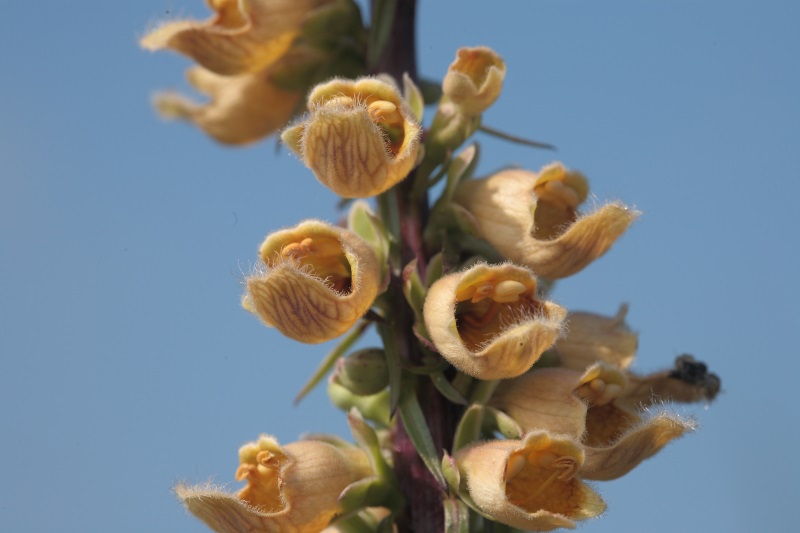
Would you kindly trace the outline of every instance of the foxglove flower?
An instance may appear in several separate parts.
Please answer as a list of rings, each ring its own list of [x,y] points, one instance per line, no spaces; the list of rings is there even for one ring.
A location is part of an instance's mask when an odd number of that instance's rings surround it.
[[[459,370],[477,378],[487,380],[515,377],[527,371],[538,359],[542,353],[554,343],[561,331],[566,310],[552,302],[538,300],[536,296],[536,278],[529,270],[511,264],[495,265],[479,264],[463,272],[446,275],[432,285],[426,297],[423,312],[426,327],[438,352]]]
[[[310,219],[298,225],[269,235],[261,246],[260,256],[265,268],[247,279],[247,292],[243,300],[244,307],[258,315],[267,325],[275,327],[286,336],[305,343],[320,343],[334,338],[344,333],[369,309],[378,293],[380,268],[371,247],[362,239],[350,231]]]

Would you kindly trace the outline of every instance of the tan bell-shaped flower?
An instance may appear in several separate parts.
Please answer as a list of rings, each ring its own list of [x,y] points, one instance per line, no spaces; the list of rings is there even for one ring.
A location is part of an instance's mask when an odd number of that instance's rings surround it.
[[[170,49],[191,57],[201,66],[188,70],[189,83],[210,99],[207,103],[198,103],[178,93],[169,92],[156,95],[155,106],[162,116],[169,119],[181,119],[192,123],[220,142],[239,145],[256,141],[283,128],[295,113],[300,111],[301,99],[311,82],[305,79],[305,72],[317,70],[322,63],[335,65],[331,72],[347,71],[334,52],[328,57],[327,52],[304,45],[299,37],[304,25],[315,18],[325,18],[323,13],[335,0],[208,0],[216,14],[206,22],[190,21],[167,22],[141,38],[141,46],[151,51]]]
[[[559,528],[575,528],[575,521],[597,516],[605,510],[605,504],[597,494],[577,477],[584,460],[584,453],[580,444],[566,436],[556,436],[544,431],[532,431],[522,440],[508,440],[481,442],[459,450],[454,456],[461,476],[462,487],[480,510],[495,521],[523,530],[548,531]]]
[[[199,66],[189,70],[187,76],[191,84],[199,91],[209,96],[210,101],[202,105],[176,93],[162,93],[155,98],[155,106],[163,117],[185,120],[192,123],[220,142],[228,144],[245,144],[261,139],[282,128],[290,119],[300,99],[299,93],[282,90],[271,82],[269,72],[231,76],[221,76]]]
[[[444,276],[432,285],[426,297],[423,312],[426,327],[436,348],[442,356],[461,371],[483,380],[502,379],[518,376],[528,370],[546,349],[552,345],[560,334],[566,310],[556,304],[536,299],[536,278],[529,270],[509,263],[500,265],[478,264],[465,271]]]
[[[208,21],[187,21],[167,22],[144,36],[140,42],[143,48],[153,51],[168,48],[188,56],[207,69],[218,74],[229,76],[262,71],[273,64],[287,52],[300,31],[302,24],[311,10],[332,0],[209,0],[210,7],[216,12]]]
[[[302,158],[303,162],[313,171],[318,180],[337,194],[347,198],[364,198],[382,193],[405,178],[417,163],[421,127],[393,84],[374,78],[362,78],[354,81],[338,79],[317,86],[308,97],[309,116],[299,123],[286,129],[282,135],[283,141]]]
[[[247,291],[243,300],[244,307],[258,315],[267,325],[275,327],[286,336],[305,343],[320,343],[334,338],[344,333],[369,309],[378,293],[380,268],[372,250],[365,241],[350,231],[315,220],[308,220],[295,227],[279,231],[269,235],[261,246],[260,256],[265,267],[263,271],[249,277],[246,283]]]
[[[605,480],[620,477],[657,452],[671,441],[693,428],[690,424],[673,415],[664,414],[645,418],[639,413],[617,402],[627,388],[627,377],[620,371],[608,365],[598,363],[581,372],[563,368],[551,368],[538,370],[503,383],[492,397],[490,405],[504,411],[516,421],[524,431],[542,430],[570,436],[580,441],[585,449],[586,463],[581,469],[581,476],[588,479]]]
[[[445,97],[467,115],[476,115],[481,113],[498,99],[506,72],[506,66],[502,58],[490,48],[481,46],[473,48],[460,48],[457,52],[456,59],[450,66],[443,80],[442,89]]]
[[[631,331],[624,320],[628,310],[627,305],[622,305],[615,317],[611,317],[585,312],[570,312],[567,317],[565,332],[552,349],[558,354],[562,366],[581,371],[599,361],[623,369],[628,368],[635,357],[638,346],[638,334]]]
[[[493,246],[506,258],[529,267],[538,275],[552,279],[562,278],[576,273],[607,251],[637,216],[637,212],[618,203],[607,204],[593,213],[580,216],[577,207],[587,198],[588,186],[585,178],[578,173],[569,171],[557,163],[543,168],[539,174],[519,169],[505,170],[485,179],[467,180],[461,183],[453,200],[469,211],[474,219],[479,235]]]
[[[237,494],[231,494],[209,485],[194,486],[178,485],[175,491],[188,510],[218,533],[262,532],[317,533],[327,526],[338,510],[338,497],[347,486],[374,474],[365,452],[353,446],[335,446],[326,442],[310,440],[300,441],[281,447],[272,436],[262,435],[257,442],[247,444],[240,449],[240,465],[236,473],[237,481],[247,481],[247,485]]]

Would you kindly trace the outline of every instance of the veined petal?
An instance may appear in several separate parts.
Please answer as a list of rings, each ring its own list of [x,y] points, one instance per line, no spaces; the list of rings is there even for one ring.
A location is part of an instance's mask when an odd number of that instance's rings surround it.
[[[271,83],[268,72],[235,76],[221,76],[199,67],[188,70],[188,79],[193,86],[210,97],[210,103],[198,104],[174,93],[161,94],[156,99],[155,104],[160,113],[167,118],[176,118],[190,121],[218,141],[229,144],[244,144],[258,140],[282,128],[289,120],[300,99],[300,94],[281,90]]]
[[[538,359],[542,353],[554,343],[560,333],[566,310],[554,303],[536,300],[536,279],[530,271],[512,264],[494,265],[478,264],[463,272],[448,275],[433,283],[426,297],[423,312],[426,327],[437,349],[441,355],[460,370],[479,379],[504,379],[518,376],[528,370]]]
[[[591,488],[575,477],[584,461],[584,452],[578,443],[566,437],[555,436],[543,431],[535,431],[527,434],[524,440],[512,440],[481,442],[458,451],[455,456],[464,488],[481,511],[496,521],[524,530],[549,531],[560,527],[575,528],[575,521],[596,516],[604,511],[606,505]]]
[[[295,227],[270,234],[261,246],[260,255],[266,270],[247,279],[247,292],[243,304],[258,315],[267,325],[274,326],[286,336],[307,343],[318,343],[337,337],[349,329],[371,306],[378,292],[380,267],[369,245],[359,237],[345,229],[332,226],[319,221],[308,220]]]
[[[580,471],[580,475],[586,479],[604,481],[618,478],[626,474],[643,461],[654,455],[670,442],[695,428],[693,424],[673,415],[662,414],[641,422],[631,428],[616,441],[604,447],[586,447],[586,461]]]
[[[193,21],[169,22],[150,32],[140,41],[143,48],[153,51],[168,48],[189,56],[206,68],[219,74],[234,75],[262,70],[280,58],[289,48],[296,37],[307,14],[314,8],[331,0],[210,0],[210,4],[217,14],[205,22]]]
[[[559,163],[543,168],[540,175],[517,169],[505,170],[488,178],[464,181],[455,193],[454,201],[467,209],[477,221],[479,234],[508,259],[528,266],[538,275],[553,279],[563,278],[579,271],[607,251],[639,214],[619,203],[607,204],[589,215],[577,216],[577,206],[587,196],[578,174],[566,171]]]
[[[373,474],[366,453],[355,447],[342,448],[320,441],[300,441],[281,447],[274,438],[262,434],[260,441],[244,446],[240,452],[241,465],[237,471],[237,480],[247,480],[248,485],[235,496],[211,485],[189,486],[183,484],[176,486],[176,493],[188,510],[202,520],[213,530],[220,533],[238,533],[244,531],[278,533],[317,533],[326,526],[337,513],[339,496],[348,485]]]
[[[413,114],[394,85],[374,78],[363,78],[355,81],[336,79],[316,87],[308,97],[309,116],[301,122],[287,129],[282,136],[287,145],[298,153],[320,182],[341,196],[349,198],[374,196],[388,189],[405,178],[416,164],[421,130]]]

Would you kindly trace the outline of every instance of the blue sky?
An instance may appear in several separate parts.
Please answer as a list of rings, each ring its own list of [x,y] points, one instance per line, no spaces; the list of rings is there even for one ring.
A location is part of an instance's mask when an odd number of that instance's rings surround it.
[[[207,15],[201,0],[147,0],[94,2],[6,3],[0,29],[0,289],[0,530],[12,532],[205,532],[201,523],[186,515],[169,491],[177,480],[232,480],[238,446],[268,431],[287,443],[307,431],[347,434],[345,421],[319,391],[295,409],[290,402],[329,346],[306,346],[284,339],[239,308],[240,283],[266,233],[311,217],[336,220],[335,197],[272,139],[247,149],[225,149],[188,126],[161,122],[150,109],[149,96],[158,89],[184,87],[183,72],[190,62],[170,53],[143,53],[135,41],[151,23],[165,17]],[[504,56],[509,70],[501,100],[483,116],[488,125],[558,145],[558,153],[540,152],[478,136],[483,149],[479,175],[512,163],[534,170],[556,158],[588,175],[597,202],[621,199],[645,213],[606,257],[558,285],[553,297],[569,309],[613,313],[621,302],[630,303],[629,324],[641,334],[637,369],[644,372],[669,366],[676,354],[692,352],[722,377],[724,392],[713,405],[677,409],[698,416],[701,428],[620,480],[597,485],[610,506],[605,516],[582,526],[585,532],[789,531],[800,460],[794,451],[800,440],[796,403],[799,253],[795,211],[800,185],[799,8],[797,2],[673,1],[421,1],[419,13],[419,61],[423,76],[440,79],[459,46],[488,44]]]

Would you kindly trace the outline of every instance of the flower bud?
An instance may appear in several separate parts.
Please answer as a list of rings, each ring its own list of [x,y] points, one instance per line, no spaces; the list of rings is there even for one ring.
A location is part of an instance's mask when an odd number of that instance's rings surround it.
[[[597,493],[576,477],[584,460],[584,452],[580,445],[568,437],[552,435],[545,431],[533,431],[522,440],[510,440],[481,442],[459,450],[455,455],[464,488],[482,513],[499,522],[523,530],[548,531],[562,527],[575,528],[575,521],[595,517],[605,510],[605,505]]]
[[[506,71],[505,63],[499,55],[488,47],[477,47],[473,48],[460,48],[457,52],[456,60],[451,64],[444,78],[442,86],[443,94],[464,113],[468,115],[476,115],[481,113],[497,100],[501,91]]]
[[[570,312],[567,317],[565,333],[554,346],[554,350],[560,358],[561,366],[581,371],[598,361],[623,369],[628,368],[635,357],[638,346],[638,334],[631,331],[625,322],[628,306],[622,305],[616,316],[610,317],[584,312]]]
[[[312,170],[319,181],[339,195],[348,198],[373,196],[383,192],[405,178],[417,163],[421,128],[394,85],[375,78],[362,78],[355,81],[336,79],[316,87],[308,97],[309,116],[303,121],[285,130],[282,136],[283,141],[302,158],[305,164]]]
[[[376,394],[385,388],[389,384],[387,360],[382,349],[363,349],[353,353],[347,357],[339,360],[334,375],[334,380],[347,389],[357,395],[371,395]]]
[[[374,474],[365,451],[350,445],[335,446],[326,442],[310,440],[297,442],[281,447],[273,437],[262,435],[259,441],[245,445],[240,450],[240,465],[235,475],[238,481],[246,480],[248,485],[235,496],[210,486],[176,486],[176,492],[188,510],[206,523],[212,530],[221,533],[290,531],[300,533],[317,533],[325,527],[338,512],[338,497],[349,485]]]
[[[478,234],[492,245],[506,258],[529,267],[538,275],[552,279],[562,278],[580,271],[596,258],[605,253],[639,214],[619,203],[608,204],[591,214],[579,216],[576,208],[587,198],[588,186],[584,177],[577,173],[567,171],[561,164],[553,164],[543,169],[538,175],[528,171],[516,169],[505,170],[488,178],[461,182],[453,200],[469,211],[475,219]]]
[[[536,279],[529,270],[511,264],[495,265],[479,264],[465,271],[444,276],[432,285],[425,300],[423,312],[426,327],[436,348],[443,357],[460,370],[474,377],[485,380],[515,377],[527,371],[560,334],[566,310],[554,303],[536,300]]]
[[[293,228],[279,231],[268,236],[260,248],[260,255],[266,269],[247,278],[247,292],[243,300],[244,307],[257,314],[267,325],[275,327],[285,335],[299,341],[312,344],[327,341],[344,333],[370,308],[378,292],[380,268],[370,247],[360,238],[349,231],[314,220],[308,220]]]

